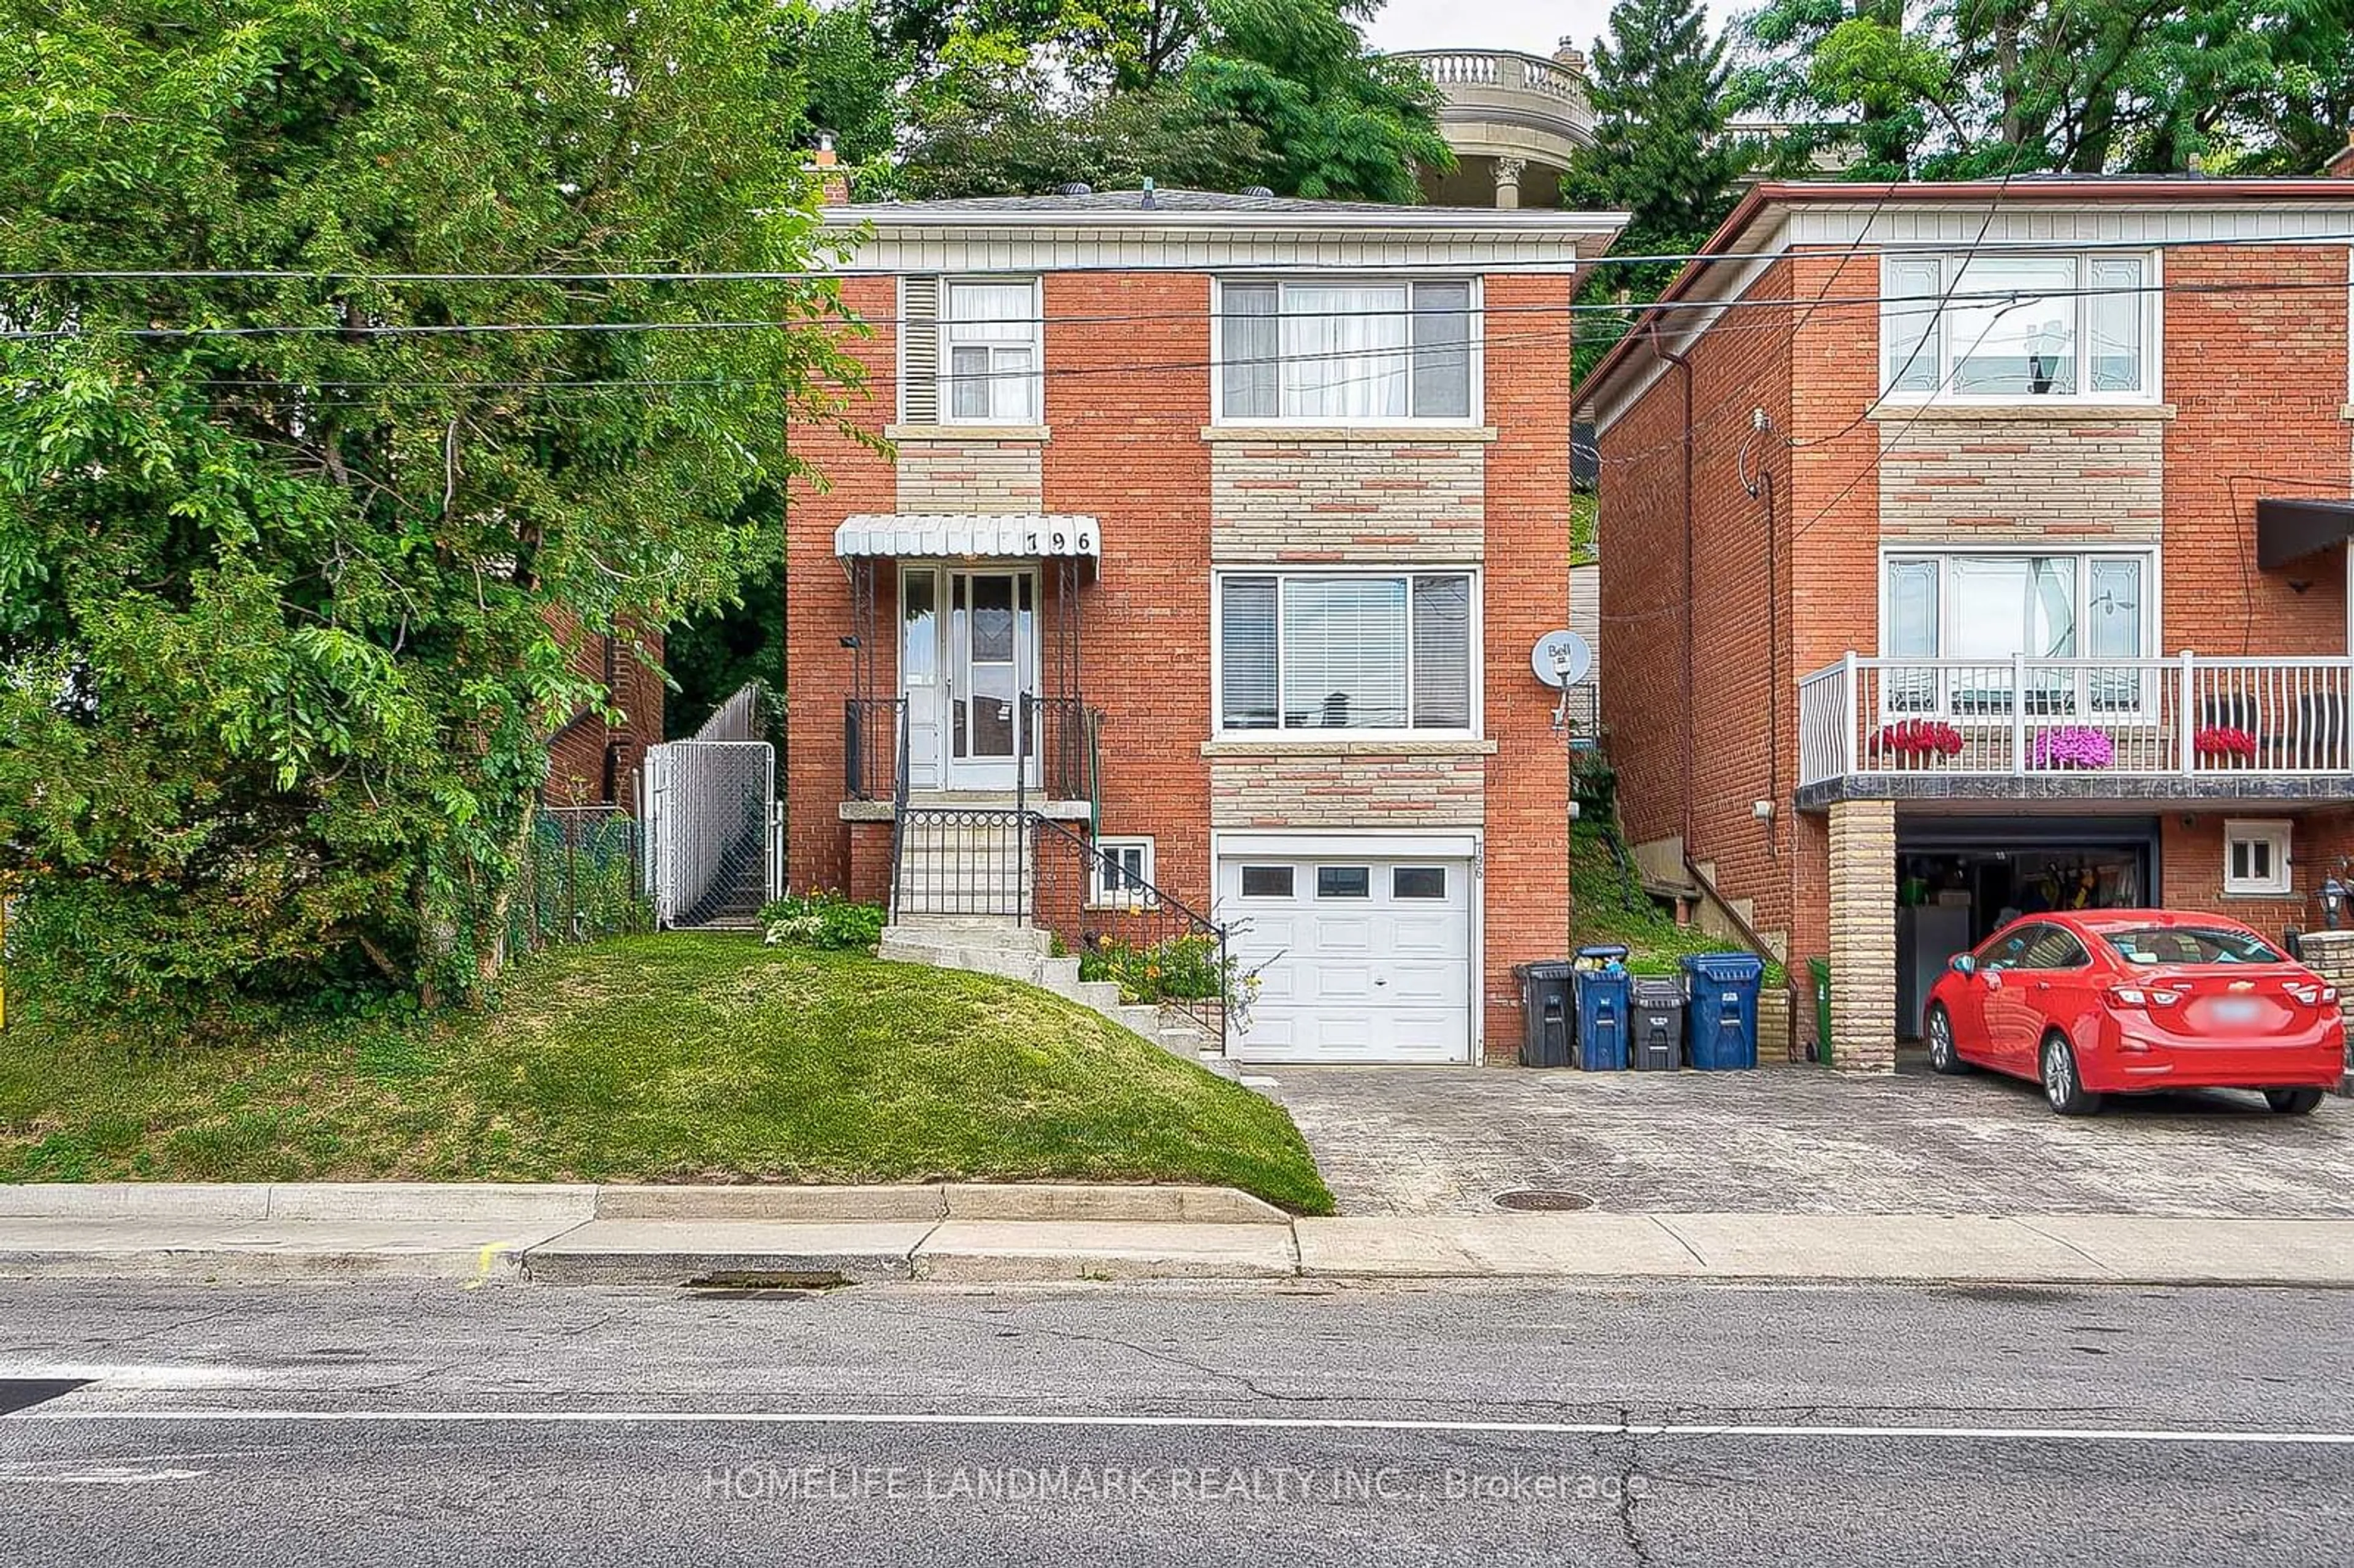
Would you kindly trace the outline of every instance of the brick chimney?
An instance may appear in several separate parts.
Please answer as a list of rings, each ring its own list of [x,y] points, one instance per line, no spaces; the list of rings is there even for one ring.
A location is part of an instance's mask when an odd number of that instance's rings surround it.
[[[2326,176],[2354,179],[2354,131],[2349,131],[2348,145],[2338,152],[2324,166],[2323,172]]]
[[[816,175],[820,180],[822,205],[849,205],[850,196],[847,171],[840,166],[832,132],[820,132],[818,148],[808,164],[804,164],[804,170]]]

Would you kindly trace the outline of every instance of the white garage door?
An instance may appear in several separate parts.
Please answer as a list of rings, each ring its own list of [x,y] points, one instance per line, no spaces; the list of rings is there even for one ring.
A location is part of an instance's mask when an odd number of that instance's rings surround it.
[[[1247,1061],[1300,1063],[1462,1063],[1470,1060],[1471,878],[1469,860],[1343,857],[1297,858],[1248,853],[1224,857],[1219,867],[1219,916],[1239,927],[1232,942],[1245,970],[1259,970],[1261,983],[1245,1032],[1232,1044],[1235,1054]]]

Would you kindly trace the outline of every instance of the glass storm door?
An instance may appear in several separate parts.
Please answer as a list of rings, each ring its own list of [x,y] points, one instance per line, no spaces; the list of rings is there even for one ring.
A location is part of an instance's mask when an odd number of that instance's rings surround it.
[[[1034,759],[1034,738],[1026,733],[1034,720],[1023,715],[1017,725],[1017,702],[1033,685],[1036,628],[1034,576],[1023,571],[952,571],[949,575],[949,611],[947,623],[949,725],[947,783],[951,789],[1013,789],[1017,746]]]

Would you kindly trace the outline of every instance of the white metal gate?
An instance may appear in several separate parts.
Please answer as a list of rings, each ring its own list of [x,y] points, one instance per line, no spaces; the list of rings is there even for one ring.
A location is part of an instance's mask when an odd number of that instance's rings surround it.
[[[756,924],[760,907],[781,894],[782,812],[774,796],[774,751],[767,742],[689,740],[655,745],[645,752],[642,800],[644,803],[646,879],[662,927],[742,927]]]

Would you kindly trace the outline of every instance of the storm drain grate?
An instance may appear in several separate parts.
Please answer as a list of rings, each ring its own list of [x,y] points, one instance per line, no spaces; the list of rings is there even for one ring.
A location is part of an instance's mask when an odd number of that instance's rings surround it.
[[[1585,1210],[1592,1206],[1593,1199],[1585,1194],[1560,1189],[1526,1188],[1507,1191],[1497,1194],[1493,1200],[1496,1206],[1509,1210],[1538,1212],[1564,1212]]]

